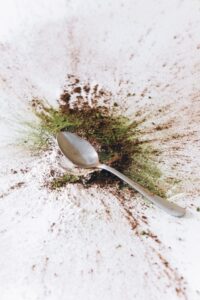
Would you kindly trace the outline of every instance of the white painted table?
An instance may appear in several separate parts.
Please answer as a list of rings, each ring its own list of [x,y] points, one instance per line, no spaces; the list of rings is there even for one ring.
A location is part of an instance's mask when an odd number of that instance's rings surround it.
[[[199,133],[200,103],[200,2],[194,0],[104,1],[36,0],[32,1],[14,0],[0,1],[0,187],[0,300],[45,300],[113,300],[200,299],[200,229],[200,213],[196,209],[200,206],[199,187],[200,150]],[[88,190],[71,185],[59,192],[50,192],[42,185],[52,166],[57,164],[55,151],[35,157],[15,144],[23,137],[24,122],[34,118],[28,106],[28,101],[33,97],[45,98],[50,102],[55,104],[65,83],[66,74],[74,74],[82,80],[88,80],[93,84],[97,83],[111,91],[118,102],[125,101],[130,117],[139,110],[145,114],[150,113],[149,128],[152,128],[152,122],[159,124],[165,122],[170,125],[168,129],[157,133],[152,130],[147,134],[148,138],[159,138],[157,144],[162,151],[161,164],[164,173],[168,176],[176,176],[182,180],[180,185],[168,192],[170,196],[182,191],[173,200],[189,209],[187,218],[179,219],[173,218],[147,203],[137,194],[132,199],[128,194],[126,201],[114,196],[111,192],[94,187]],[[150,236],[141,235],[142,231],[148,231]],[[173,133],[175,139],[167,139]],[[136,95],[127,97],[128,92]],[[138,223],[134,230],[134,222]]]

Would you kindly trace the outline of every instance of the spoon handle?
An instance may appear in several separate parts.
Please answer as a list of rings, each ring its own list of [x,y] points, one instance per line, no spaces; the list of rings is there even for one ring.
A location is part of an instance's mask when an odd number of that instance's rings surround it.
[[[101,165],[98,165],[98,168],[106,170],[110,172],[118,177],[127,183],[131,186],[137,191],[153,203],[171,215],[178,217],[181,217],[185,215],[186,210],[183,208],[174,203],[168,201],[152,193],[148,190],[143,187],[139,184],[130,179],[115,169],[109,166],[103,164],[99,164]]]

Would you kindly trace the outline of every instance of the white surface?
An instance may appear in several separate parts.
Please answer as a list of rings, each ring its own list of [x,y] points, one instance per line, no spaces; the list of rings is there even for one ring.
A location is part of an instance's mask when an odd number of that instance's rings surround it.
[[[200,299],[200,235],[199,231],[200,213],[195,210],[200,205],[199,190],[199,129],[200,96],[199,89],[200,63],[200,1],[163,1],[156,0],[144,1],[92,1],[36,0],[32,1],[14,0],[6,1],[0,0],[0,128],[1,132],[0,139],[0,219],[0,290],[1,300],[42,299],[92,300],[133,299],[146,300],[167,299]],[[29,153],[15,145],[23,135],[23,122],[33,118],[27,102],[35,96],[55,103],[64,86],[67,73],[76,75],[81,79],[102,85],[113,93],[113,98],[120,103],[125,101],[130,117],[136,110],[140,110],[145,114],[150,113],[149,126],[155,123],[169,122],[173,127],[162,132],[151,130],[147,134],[148,138],[161,138],[158,142],[163,154],[160,162],[166,176],[177,176],[182,179],[181,185],[168,192],[170,196],[182,191],[173,199],[188,208],[188,216],[183,219],[172,218],[154,207],[146,205],[137,193],[134,199],[127,195],[127,200],[124,204],[110,193],[95,187],[88,190],[75,186],[69,186],[58,192],[50,192],[43,185],[52,165],[57,165],[56,150],[45,156],[31,157]],[[156,243],[155,239],[138,234],[144,230],[152,232],[162,243]],[[166,139],[171,134],[183,133],[187,135],[177,139]],[[130,223],[135,218],[139,223],[136,229],[132,231]],[[142,215],[147,217],[148,225],[142,221]],[[136,93],[135,97],[126,97],[127,93]],[[20,188],[15,187],[18,182],[25,182]],[[128,215],[127,209],[132,213],[132,217]],[[161,113],[157,110],[164,107]],[[14,175],[12,169],[18,171]]]

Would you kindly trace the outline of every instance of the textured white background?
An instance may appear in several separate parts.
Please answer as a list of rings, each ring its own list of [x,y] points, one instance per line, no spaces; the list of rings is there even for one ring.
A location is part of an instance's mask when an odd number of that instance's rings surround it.
[[[200,299],[200,229],[200,214],[196,209],[200,204],[199,191],[200,146],[199,137],[200,98],[200,2],[192,0],[139,0],[96,1],[38,0],[0,0],[0,266],[0,300],[42,299],[63,300],[113,300]],[[169,130],[158,132],[149,129],[148,137],[154,139],[158,138],[157,146],[162,150],[161,165],[166,176],[176,176],[182,180],[181,185],[169,191],[169,195],[177,195],[173,200],[188,208],[188,215],[183,219],[175,219],[145,202],[137,193],[134,198],[128,197],[124,208],[118,198],[108,192],[95,187],[88,190],[75,186],[69,186],[59,192],[50,192],[43,185],[44,178],[53,165],[57,164],[55,151],[46,156],[32,157],[27,151],[15,145],[23,135],[23,122],[33,118],[27,102],[33,97],[45,98],[55,104],[66,81],[66,74],[74,74],[82,80],[88,80],[92,84],[97,83],[113,92],[113,99],[119,103],[125,102],[130,118],[137,110],[150,115],[149,125],[168,122],[171,126]],[[138,231],[149,230],[158,237],[161,243],[141,235],[137,236],[132,229],[126,211],[127,207],[132,212],[132,216],[139,221]],[[167,137],[177,133],[185,136],[174,140]],[[148,224],[142,222],[142,215],[147,218]],[[127,97],[127,93],[135,93],[134,97]],[[21,187],[17,187],[18,182],[25,182]],[[14,175],[12,169],[18,171]]]

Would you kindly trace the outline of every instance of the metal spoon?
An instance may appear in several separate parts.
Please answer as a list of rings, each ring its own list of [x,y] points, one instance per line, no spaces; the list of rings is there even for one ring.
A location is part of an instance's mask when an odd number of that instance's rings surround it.
[[[60,148],[63,154],[72,162],[76,165],[83,168],[97,168],[106,170],[117,176],[123,180],[131,186],[137,191],[149,200],[168,213],[172,215],[177,217],[181,217],[185,215],[186,210],[174,203],[168,201],[152,193],[151,192],[113,168],[99,162],[99,158],[97,153],[93,146],[87,141],[81,138],[76,134],[65,131],[62,131],[57,134],[57,141]]]

